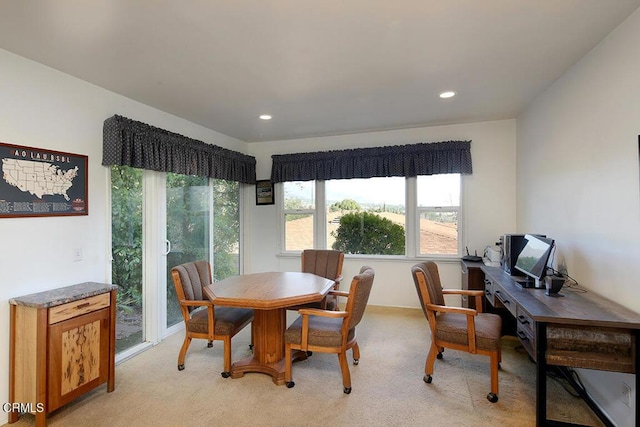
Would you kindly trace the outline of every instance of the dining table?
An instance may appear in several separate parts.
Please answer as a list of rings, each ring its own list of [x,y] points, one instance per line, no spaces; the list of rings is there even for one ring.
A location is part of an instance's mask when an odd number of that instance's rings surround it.
[[[285,353],[284,333],[286,329],[287,309],[314,302],[320,302],[333,287],[335,281],[311,273],[295,272],[261,272],[263,273],[244,274],[230,277],[203,287],[204,294],[215,305],[220,306],[250,308],[254,310],[254,318],[252,328],[253,354],[232,364],[231,378],[242,378],[246,372],[269,374],[276,385],[284,385]],[[308,357],[306,352],[295,352],[291,359],[298,360]]]

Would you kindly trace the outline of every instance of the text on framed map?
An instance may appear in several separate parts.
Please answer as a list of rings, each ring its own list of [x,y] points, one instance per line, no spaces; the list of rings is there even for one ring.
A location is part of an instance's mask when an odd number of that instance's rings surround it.
[[[43,149],[13,145],[0,142],[0,217],[88,215],[88,156]]]

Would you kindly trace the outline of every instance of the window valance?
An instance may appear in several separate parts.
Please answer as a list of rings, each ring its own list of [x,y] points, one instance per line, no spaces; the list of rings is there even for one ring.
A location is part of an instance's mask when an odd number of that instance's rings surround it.
[[[213,145],[209,144],[118,115],[115,115],[105,120],[103,128],[103,166],[123,165],[150,170],[201,176],[253,184],[256,180],[256,161],[254,157]]]
[[[444,142],[354,149],[279,155],[272,155],[272,171],[271,180],[275,182],[321,180],[401,176],[410,177],[421,175],[447,174],[451,173],[472,174],[472,165],[470,147],[471,141],[448,141]]]

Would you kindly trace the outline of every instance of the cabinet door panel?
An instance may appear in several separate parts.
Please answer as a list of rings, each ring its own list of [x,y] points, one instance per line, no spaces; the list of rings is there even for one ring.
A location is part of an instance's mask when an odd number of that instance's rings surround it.
[[[52,410],[70,401],[107,380],[109,358],[109,309],[106,308],[51,325],[49,329],[48,398],[48,411]]]

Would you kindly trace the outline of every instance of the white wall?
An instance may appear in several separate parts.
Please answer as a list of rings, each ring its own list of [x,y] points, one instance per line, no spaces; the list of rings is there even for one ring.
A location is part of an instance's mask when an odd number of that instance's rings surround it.
[[[638,10],[547,90],[518,118],[517,173],[517,210],[519,231],[540,230],[557,240],[556,262],[565,262],[569,273],[585,287],[640,313],[640,205],[638,136],[640,132],[640,57],[637,53],[640,36],[640,10]],[[581,371],[590,393],[595,396],[619,425],[634,425],[633,410],[620,403],[623,379],[629,385],[635,384],[633,377]]]
[[[108,276],[108,238],[107,219],[110,214],[107,197],[108,183],[107,168],[101,166],[102,154],[102,122],[115,113],[197,139],[241,152],[246,152],[247,144],[180,119],[7,52],[0,49],[0,142],[88,155],[89,163],[89,215],[80,217],[0,219],[0,368],[0,402],[8,402],[9,298],[87,281],[105,282]],[[82,248],[83,261],[72,262],[72,248]],[[7,421],[6,414],[0,411],[0,425]]]
[[[473,166],[473,174],[463,178],[464,204],[463,223],[466,238],[462,244],[481,254],[485,247],[496,242],[500,234],[515,232],[515,140],[516,132],[514,120],[498,121],[411,129],[259,143],[250,143],[250,154],[256,157],[258,179],[269,179],[271,171],[271,155],[301,152],[323,151],[378,146],[384,146],[455,140],[472,140],[471,146]],[[300,270],[300,257],[293,258],[279,255],[279,232],[277,227],[276,208],[272,206],[256,206],[254,196],[248,195],[246,201],[245,267],[247,272],[282,270]],[[385,260],[362,257],[346,256],[343,272],[345,280],[342,287],[347,288],[351,279],[364,264],[371,265],[376,271],[375,283],[369,300],[370,304],[412,307],[420,307],[409,268],[418,261],[409,258]],[[461,283],[459,260],[439,263],[444,286],[459,288]]]

